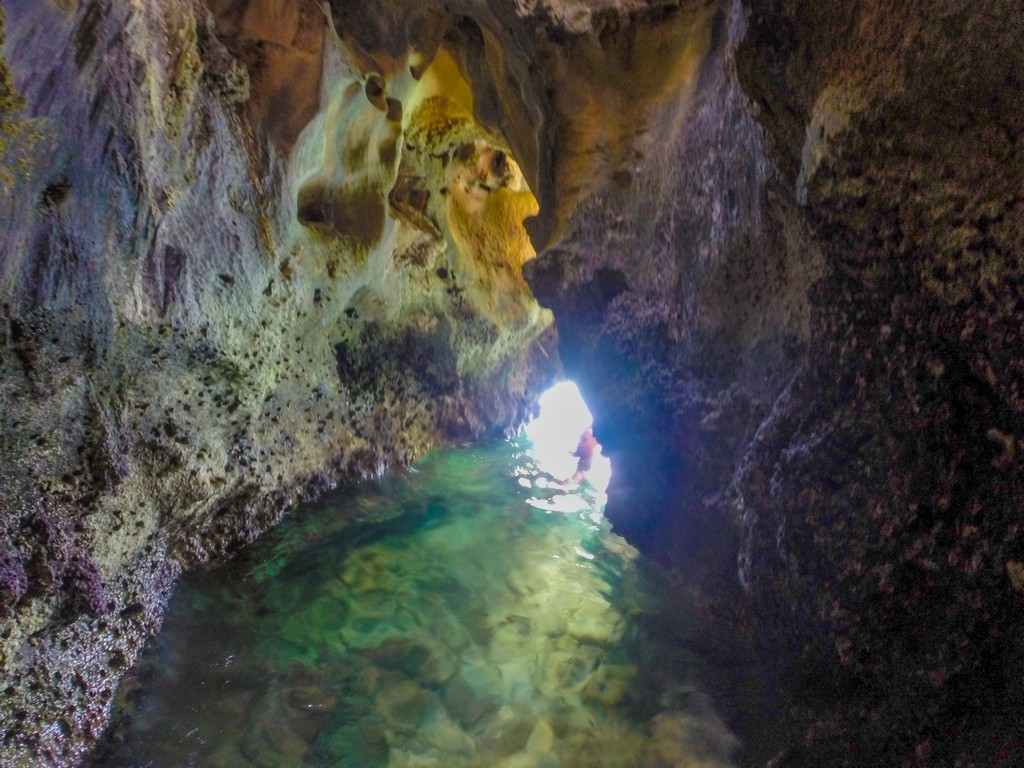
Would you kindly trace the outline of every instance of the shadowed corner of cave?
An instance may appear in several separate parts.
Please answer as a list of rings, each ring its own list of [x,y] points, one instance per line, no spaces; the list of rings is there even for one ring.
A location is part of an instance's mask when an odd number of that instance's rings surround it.
[[[607,455],[614,458],[615,476],[609,488],[606,515],[617,531],[655,559],[678,566],[687,564],[691,578],[699,575],[716,588],[730,589],[736,579],[730,553],[736,550],[734,528],[702,518],[699,492],[708,485],[701,482],[699,467],[688,460],[692,453],[689,435],[672,428],[673,413],[669,405],[639,399],[622,388],[636,374],[636,363],[604,329],[606,309],[617,298],[631,289],[623,270],[608,267],[596,268],[589,280],[577,282],[565,289],[565,260],[555,248],[529,264],[524,272],[537,301],[553,310],[558,324],[560,356],[565,377],[578,385],[582,395],[594,413],[594,430]],[[686,530],[681,536],[665,530],[673,521]]]

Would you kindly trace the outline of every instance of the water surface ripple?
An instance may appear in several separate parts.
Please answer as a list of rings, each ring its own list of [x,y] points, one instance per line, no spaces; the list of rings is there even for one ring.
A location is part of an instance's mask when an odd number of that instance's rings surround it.
[[[548,486],[529,455],[529,443],[522,437],[494,445],[437,451],[409,471],[350,487],[292,512],[281,526],[226,566],[186,578],[171,602],[163,630],[119,695],[116,730],[103,765],[235,767],[542,768],[716,768],[727,765],[737,744],[700,692],[701,663],[679,640],[700,631],[674,598],[668,581],[610,528],[595,497]]]

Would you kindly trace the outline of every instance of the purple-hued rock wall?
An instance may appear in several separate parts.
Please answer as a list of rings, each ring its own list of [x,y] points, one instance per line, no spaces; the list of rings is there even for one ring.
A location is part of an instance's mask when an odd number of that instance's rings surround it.
[[[618,527],[700,585],[709,605],[747,634],[764,670],[778,725],[756,751],[775,766],[1010,765],[1021,762],[1020,689],[1022,420],[1021,300],[1022,184],[1022,14],[1005,3],[836,4],[753,1],[732,19],[743,26],[728,44],[680,138],[639,169],[637,180],[668,165],[675,184],[611,192],[556,250],[531,265],[535,290],[556,309],[565,364],[584,379],[608,448],[620,450],[626,488],[608,507]]]
[[[320,9],[292,14],[290,3],[247,10],[244,4],[98,2],[5,2],[4,71],[16,91],[4,104],[0,260],[0,636],[2,765],[77,765],[105,727],[116,683],[160,624],[164,604],[180,571],[229,555],[274,524],[287,507],[346,478],[375,475],[440,445],[505,432],[524,420],[558,360],[550,313],[539,308],[511,266],[486,263],[391,216],[368,241],[307,226],[297,216],[299,188],[319,168],[341,162],[332,153],[337,134],[313,124],[323,102],[368,130],[343,137],[368,177],[388,179],[380,157],[392,123],[361,94],[344,102],[346,86],[359,78]],[[476,283],[499,273],[508,291],[484,290]],[[323,68],[339,81],[343,103],[320,76]]]

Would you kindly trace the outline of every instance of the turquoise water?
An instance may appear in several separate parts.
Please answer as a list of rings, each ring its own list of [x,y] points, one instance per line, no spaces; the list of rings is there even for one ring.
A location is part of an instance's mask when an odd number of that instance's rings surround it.
[[[521,437],[516,441],[436,452],[408,471],[340,490],[331,497],[293,511],[282,525],[225,567],[186,578],[171,603],[163,630],[119,695],[113,746],[102,765],[299,768],[305,766],[417,768],[598,768],[602,766],[712,768],[729,765],[736,742],[701,693],[703,666],[683,642],[699,632],[669,581],[610,529],[595,494],[549,487]]]

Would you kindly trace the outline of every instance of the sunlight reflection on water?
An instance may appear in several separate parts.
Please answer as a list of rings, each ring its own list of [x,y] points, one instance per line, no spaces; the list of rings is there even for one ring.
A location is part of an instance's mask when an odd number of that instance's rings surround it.
[[[700,692],[701,662],[680,641],[694,631],[694,622],[666,592],[666,581],[603,519],[601,494],[582,488],[571,492],[551,482],[525,433],[509,443],[436,452],[411,471],[352,487],[293,512],[280,527],[223,569],[191,576],[172,600],[164,629],[131,683],[119,695],[120,728],[102,765],[202,766],[527,767],[717,768],[727,765],[736,742]]]

